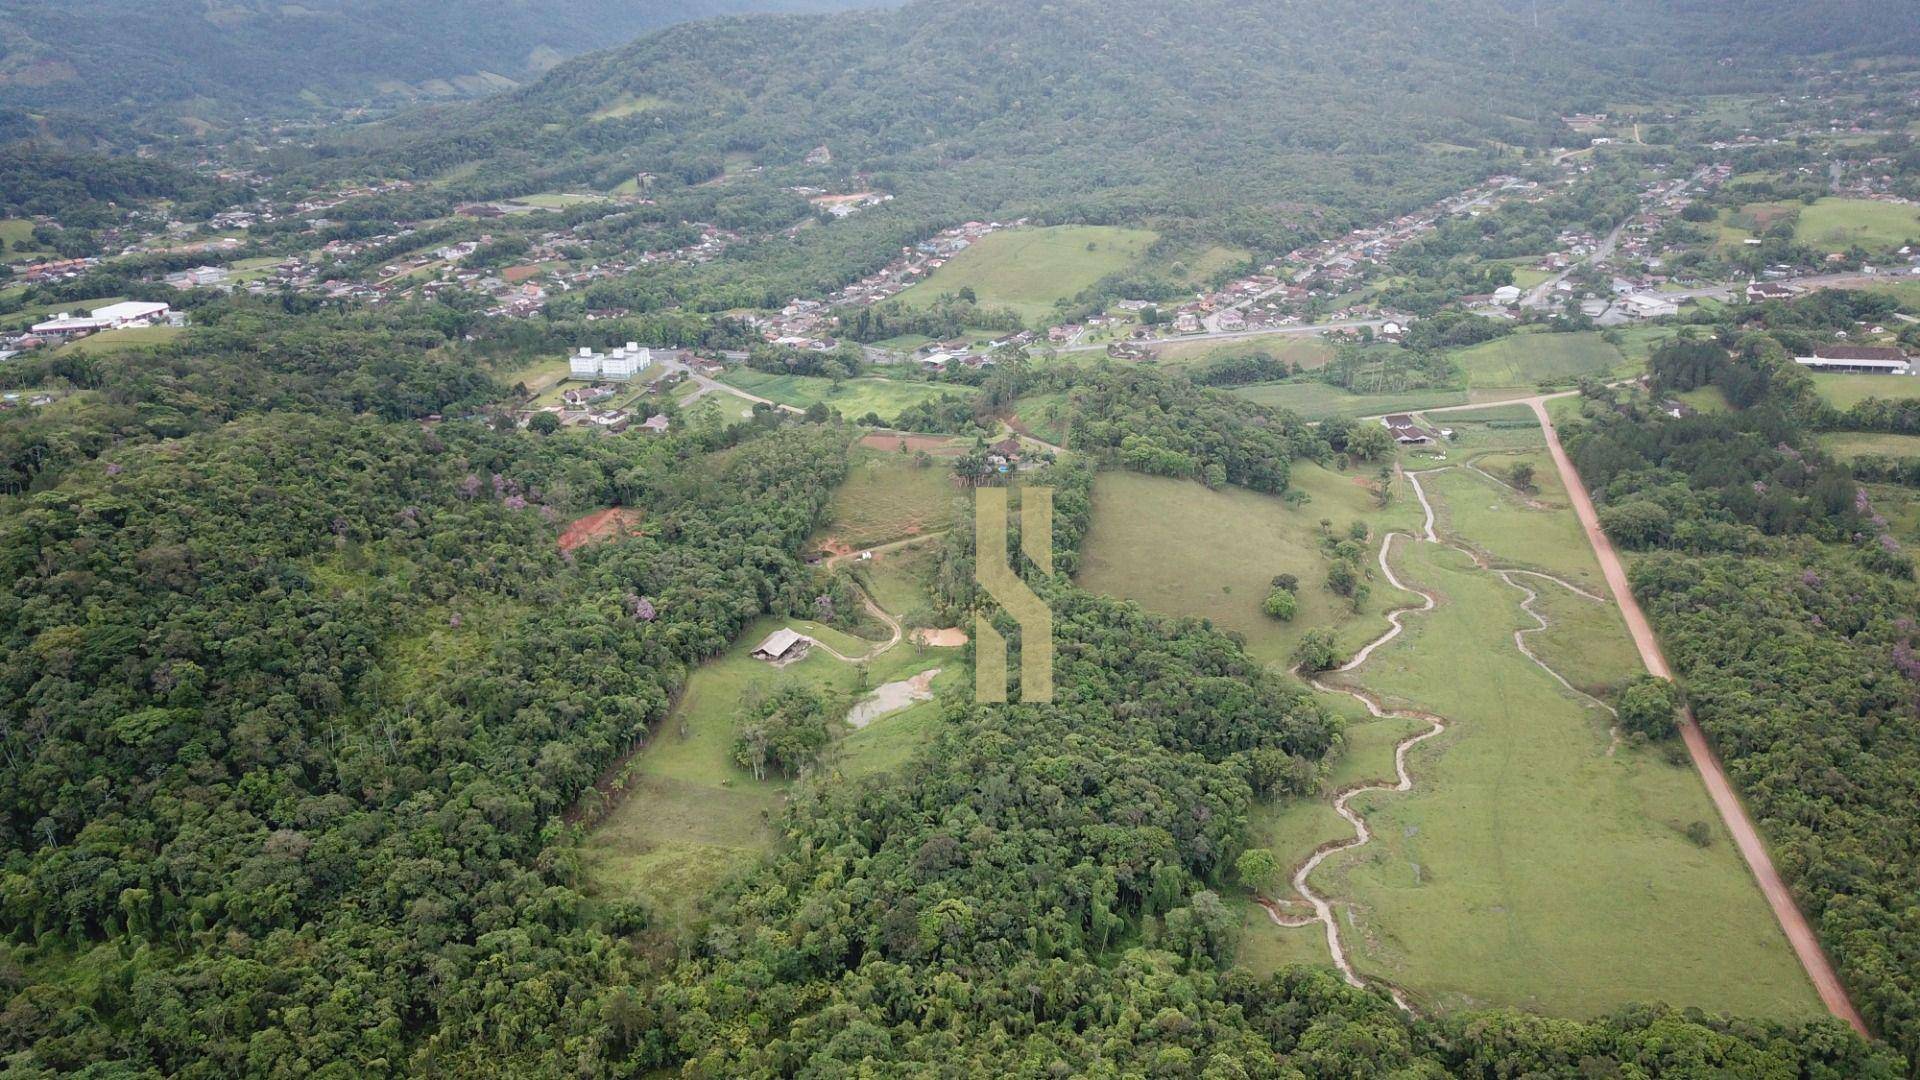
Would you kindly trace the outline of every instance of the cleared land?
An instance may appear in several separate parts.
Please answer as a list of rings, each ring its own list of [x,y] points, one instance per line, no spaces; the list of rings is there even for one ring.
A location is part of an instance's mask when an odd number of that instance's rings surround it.
[[[876,378],[858,378],[838,381],[815,376],[779,375],[738,367],[727,371],[720,381],[755,395],[802,409],[820,402],[853,420],[873,413],[890,422],[904,409],[924,401],[947,397],[971,398],[976,392],[973,388]]]
[[[1882,456],[1892,458],[1920,458],[1920,436],[1893,434],[1863,433],[1828,433],[1819,437],[1821,447],[1840,460],[1849,460],[1864,456]]]
[[[1841,250],[1856,244],[1870,250],[1896,247],[1920,237],[1920,211],[1912,206],[1872,200],[1834,198],[1828,197],[1802,209],[1795,231],[1796,240],[1826,250]]]
[[[175,340],[184,332],[183,328],[168,326],[132,327],[106,331],[83,338],[60,347],[58,354],[88,353],[94,355],[107,355],[166,343]]]
[[[863,443],[850,454],[848,479],[836,491],[826,524],[820,531],[816,546],[836,551],[854,551],[951,528],[957,517],[962,493],[952,482],[947,462],[937,460],[924,467],[915,464],[916,454],[869,447]]]
[[[930,304],[940,296],[971,287],[981,304],[989,308],[1011,308],[1031,324],[1049,318],[1057,301],[1074,296],[1102,278],[1135,265],[1158,238],[1152,231],[1101,226],[1061,226],[1001,231],[982,238],[932,274],[927,280],[900,295],[907,304]]]
[[[764,618],[753,623],[726,654],[696,669],[672,712],[628,765],[617,806],[590,836],[583,850],[590,891],[600,899],[641,899],[669,925],[684,926],[695,914],[697,903],[730,875],[746,869],[770,846],[789,783],[776,775],[758,781],[732,758],[737,717],[750,701],[798,683],[854,696],[869,688],[939,666],[936,691],[971,678],[957,650],[901,644],[861,668],[814,649],[806,658],[781,670],[751,658],[751,651],[767,633],[788,625],[854,656],[872,645],[810,622]],[[928,702],[880,719],[837,740],[829,753],[828,766],[848,777],[895,766],[932,737],[939,723],[939,703]]]
[[[1920,398],[1920,377],[1895,375],[1814,374],[1812,378],[1815,392],[1830,405],[1843,410],[1871,398],[1898,400]]]
[[[1570,383],[1582,377],[1613,378],[1642,373],[1646,354],[1636,339],[1627,339],[1625,350],[1604,339],[1599,332],[1576,333],[1516,333],[1455,352],[1454,356],[1472,388],[1533,387],[1542,384]]]
[[[1350,418],[1417,409],[1466,404],[1471,400],[1465,391],[1444,389],[1416,390],[1390,394],[1358,395],[1324,383],[1308,381],[1262,383],[1236,388],[1233,392],[1262,405],[1290,410],[1307,420],[1321,420],[1339,417]]]
[[[32,237],[35,222],[25,219],[0,219],[0,242],[5,242],[5,256],[14,257],[47,254]]]
[[[1093,520],[1078,583],[1089,590],[1131,599],[1159,613],[1210,619],[1216,626],[1244,633],[1250,654],[1271,664],[1288,664],[1294,646],[1309,627],[1335,626],[1343,647],[1354,648],[1384,630],[1383,611],[1411,599],[1381,580],[1371,581],[1371,594],[1357,614],[1348,601],[1324,588],[1330,563],[1320,548],[1322,518],[1338,533],[1355,520],[1367,521],[1377,537],[1382,527],[1407,528],[1418,520],[1419,509],[1401,484],[1389,509],[1380,512],[1365,485],[1373,470],[1341,474],[1307,463],[1295,464],[1294,487],[1310,496],[1310,502],[1295,508],[1279,498],[1232,488],[1213,491],[1196,482],[1118,472],[1102,473],[1095,486]],[[1300,578],[1300,612],[1293,622],[1277,622],[1260,611],[1274,576],[1289,572]]]
[[[1334,347],[1317,335],[1289,334],[1275,334],[1220,342],[1196,341],[1183,342],[1175,341],[1156,347],[1156,356],[1162,363],[1197,366],[1222,359],[1249,356],[1260,356],[1283,361],[1303,370],[1312,370],[1323,366],[1336,355]]]
[[[1392,554],[1400,576],[1438,596],[1437,610],[1409,617],[1406,631],[1345,680],[1385,696],[1391,706],[1431,710],[1449,718],[1450,728],[1411,752],[1415,789],[1405,794],[1369,793],[1354,801],[1374,829],[1373,843],[1330,858],[1312,881],[1317,891],[1334,899],[1348,949],[1362,973],[1400,986],[1423,1007],[1455,1009],[1507,1004],[1571,1017],[1592,1015],[1632,1001],[1655,1001],[1784,1018],[1820,1016],[1817,999],[1714,813],[1696,774],[1653,751],[1613,746],[1605,712],[1571,694],[1514,647],[1513,631],[1537,625],[1521,608],[1521,593],[1452,548],[1402,540]],[[1533,524],[1486,532],[1454,503],[1508,495],[1471,473],[1437,483],[1432,495],[1441,521],[1486,551],[1517,544],[1532,552],[1569,546],[1558,507],[1533,509],[1515,495],[1505,512]],[[1630,643],[1602,651],[1597,642],[1626,635],[1612,606],[1566,593],[1537,605],[1550,619],[1589,604],[1597,614],[1562,628],[1556,648],[1534,634],[1528,643],[1551,662],[1579,649],[1587,653],[1574,682],[1614,681],[1636,670]],[[1693,822],[1705,822],[1711,841],[1701,848],[1684,835]],[[1561,563],[1590,552],[1580,547],[1535,561]]]

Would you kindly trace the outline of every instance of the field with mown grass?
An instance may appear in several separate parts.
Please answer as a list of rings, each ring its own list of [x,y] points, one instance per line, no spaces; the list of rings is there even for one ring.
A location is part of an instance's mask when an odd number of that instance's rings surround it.
[[[1345,941],[1360,971],[1400,985],[1421,1007],[1453,1010],[1505,1005],[1569,1016],[1591,1016],[1637,1000],[1800,1020],[1821,1015],[1819,1003],[1688,764],[1670,762],[1662,749],[1613,744],[1607,713],[1567,691],[1514,647],[1514,631],[1537,625],[1521,608],[1522,593],[1450,547],[1401,539],[1390,556],[1400,576],[1439,595],[1436,611],[1408,616],[1407,631],[1342,680],[1386,696],[1390,705],[1431,710],[1450,719],[1449,731],[1412,751],[1413,792],[1364,794],[1354,801],[1376,834],[1373,843],[1329,859],[1314,877],[1315,890],[1333,898]],[[1442,525],[1506,564],[1508,551],[1563,568],[1590,556],[1561,506],[1544,505],[1457,468],[1427,482]],[[1534,583],[1554,629],[1528,638],[1531,647],[1580,686],[1626,679],[1638,666],[1615,609],[1547,583]],[[1273,828],[1297,848],[1330,830],[1325,815],[1292,809]],[[1705,822],[1710,842],[1700,847],[1685,835],[1692,822]],[[1375,751],[1374,770],[1389,776],[1386,757]]]
[[[920,402],[944,397],[971,398],[978,392],[970,387],[878,378],[859,378],[836,381],[824,377],[773,374],[744,367],[727,370],[720,381],[757,396],[802,409],[821,402],[848,419],[857,419],[874,412],[889,423],[903,410]]]
[[[1897,247],[1920,237],[1920,210],[1912,206],[1873,200],[1828,197],[1802,208],[1795,231],[1796,240],[1824,251],[1840,251],[1856,244],[1871,251]]]
[[[1158,237],[1152,231],[1104,226],[1061,226],[1006,230],[983,237],[916,286],[900,294],[901,301],[909,305],[928,305],[944,294],[958,294],[962,288],[971,288],[981,304],[990,309],[1011,308],[1030,324],[1044,323],[1053,313],[1055,302],[1072,297],[1101,279],[1137,264]]]
[[[1844,410],[1871,398],[1902,400],[1920,398],[1920,379],[1913,376],[1818,373],[1811,375],[1815,391],[1824,401],[1838,409]]]
[[[1155,612],[1208,619],[1218,627],[1244,634],[1250,654],[1267,663],[1286,666],[1300,637],[1311,627],[1335,627],[1343,648],[1353,650],[1386,628],[1383,611],[1412,599],[1378,578],[1375,564],[1370,595],[1357,614],[1348,600],[1325,589],[1329,561],[1320,549],[1323,517],[1339,535],[1355,520],[1368,522],[1374,550],[1385,528],[1413,528],[1419,511],[1405,484],[1395,484],[1396,498],[1386,510],[1377,509],[1366,485],[1374,469],[1342,473],[1299,461],[1294,468],[1294,488],[1310,497],[1306,504],[1294,507],[1281,498],[1234,488],[1213,491],[1196,482],[1120,472],[1103,473],[1095,483],[1093,524],[1086,541],[1078,584],[1085,589],[1130,599]],[[1290,572],[1300,579],[1298,616],[1291,623],[1274,620],[1261,611],[1274,576]]]
[[[862,446],[850,453],[848,478],[836,491],[825,523],[817,533],[817,543],[854,551],[951,528],[963,513],[965,492],[952,482],[950,461],[935,459],[923,467],[915,462],[919,455]]]

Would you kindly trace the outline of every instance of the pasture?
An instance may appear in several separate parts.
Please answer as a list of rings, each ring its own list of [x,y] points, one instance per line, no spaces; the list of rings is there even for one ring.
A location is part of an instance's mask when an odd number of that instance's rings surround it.
[[[1470,399],[1466,391],[1446,389],[1421,389],[1385,394],[1355,394],[1325,383],[1310,381],[1291,381],[1272,383],[1258,383],[1236,388],[1232,392],[1258,404],[1291,411],[1308,420],[1323,420],[1339,417],[1350,418],[1427,408],[1467,404]]]
[[[788,625],[853,656],[865,652],[872,644],[810,622],[767,617],[753,622],[727,652],[695,670],[675,706],[631,760],[617,785],[616,806],[593,831],[582,849],[589,892],[600,899],[641,899],[669,926],[685,927],[695,916],[698,903],[726,878],[749,867],[772,843],[789,784],[776,773],[761,781],[734,761],[732,750],[738,716],[749,703],[795,683],[854,697],[868,688],[939,666],[938,690],[968,677],[956,651],[903,644],[862,667],[842,662],[818,649],[781,670],[751,658],[751,650],[771,631]],[[828,750],[827,767],[849,776],[894,766],[931,738],[938,725],[938,702],[929,702],[880,719],[860,731],[845,734]]]
[[[0,219],[0,243],[4,243],[4,258],[9,260],[14,258],[48,254],[33,238],[34,222],[28,219]]]
[[[1172,342],[1155,347],[1156,358],[1164,364],[1201,366],[1224,359],[1249,356],[1259,356],[1282,361],[1302,370],[1312,370],[1323,366],[1336,355],[1334,347],[1316,334],[1272,334],[1218,342],[1204,341]]]
[[[1873,200],[1828,197],[1802,209],[1795,231],[1796,240],[1824,251],[1839,251],[1856,244],[1869,250],[1895,248],[1920,237],[1920,210],[1913,206]]]
[[[819,532],[818,545],[836,550],[860,550],[916,536],[945,531],[958,519],[964,491],[953,484],[947,462],[938,459],[923,467],[916,463],[917,455],[861,445],[850,453],[848,479],[835,491],[826,522]]]
[[[982,305],[990,309],[1010,308],[1032,325],[1051,317],[1056,301],[1072,297],[1106,276],[1134,266],[1158,238],[1152,231],[1102,226],[1059,226],[1001,231],[985,236],[934,272],[928,279],[899,295],[904,304],[928,306],[943,294],[958,294],[962,288],[971,288]]]
[[[1362,794],[1354,805],[1373,824],[1374,842],[1330,859],[1313,880],[1318,891],[1335,899],[1345,941],[1361,971],[1393,981],[1425,1008],[1517,1007],[1587,1017],[1633,1001],[1655,1001],[1791,1019],[1819,1016],[1819,1004],[1690,768],[1668,764],[1659,752],[1612,745],[1607,714],[1569,693],[1514,647],[1513,631],[1536,625],[1521,609],[1522,594],[1457,551],[1439,545],[1397,541],[1392,555],[1401,575],[1440,596],[1437,610],[1408,617],[1408,630],[1344,680],[1382,694],[1394,705],[1432,710],[1450,718],[1449,731],[1412,751],[1413,792]],[[1565,624],[1529,640],[1549,661],[1579,661],[1569,675],[1577,684],[1611,684],[1636,670],[1634,656],[1612,607],[1562,592],[1537,606]],[[1483,550],[1502,551],[1523,535],[1513,527],[1490,528],[1463,506],[1506,495],[1472,473],[1430,485],[1441,519]],[[1533,563],[1568,565],[1587,550],[1547,520],[1531,543],[1570,549],[1547,556],[1529,548]],[[1561,508],[1530,510],[1516,500],[1506,512],[1544,519],[1571,517]],[[1706,822],[1711,842],[1702,848],[1685,836],[1693,822]],[[1309,818],[1295,843],[1316,835]]]
[[[1294,487],[1311,498],[1298,508],[1279,498],[1235,488],[1213,491],[1196,482],[1118,472],[1101,473],[1095,486],[1093,519],[1077,584],[1086,589],[1129,599],[1159,613],[1208,619],[1217,627],[1245,634],[1249,654],[1265,662],[1285,667],[1298,640],[1311,627],[1333,627],[1343,649],[1354,649],[1385,629],[1383,611],[1410,600],[1379,577],[1371,558],[1365,565],[1375,573],[1370,595],[1359,611],[1324,587],[1330,562],[1320,550],[1322,518],[1337,532],[1356,520],[1366,520],[1374,530],[1373,550],[1383,527],[1410,528],[1418,519],[1418,507],[1404,484],[1396,484],[1396,498],[1387,510],[1379,511],[1365,485],[1373,470],[1341,474],[1303,461],[1294,466]],[[1289,572],[1300,578],[1300,611],[1293,622],[1279,622],[1261,612],[1273,576]]]
[[[822,403],[849,419],[859,419],[872,412],[889,422],[909,406],[943,397],[971,398],[976,392],[973,388],[870,377],[840,380],[812,376],[771,374],[748,368],[733,368],[724,373],[720,381],[757,396],[800,408]]]
[[[1920,436],[1897,434],[1834,432],[1821,435],[1819,441],[1821,448],[1837,459],[1846,461],[1865,456],[1879,456],[1891,458],[1920,458]]]
[[[101,332],[60,346],[55,355],[69,355],[83,353],[96,356],[110,355],[137,349],[165,344],[176,339],[185,332],[183,328],[169,326],[131,327]]]
[[[1920,379],[1912,376],[1818,373],[1811,375],[1814,388],[1820,398],[1837,409],[1846,410],[1863,401],[1873,398],[1900,400],[1920,398]]]
[[[1452,355],[1472,388],[1529,388],[1545,384],[1569,384],[1583,377],[1608,380],[1642,373],[1650,341],[1660,335],[1641,330],[1624,337],[1622,349],[1595,332],[1569,333],[1515,333],[1457,351]]]

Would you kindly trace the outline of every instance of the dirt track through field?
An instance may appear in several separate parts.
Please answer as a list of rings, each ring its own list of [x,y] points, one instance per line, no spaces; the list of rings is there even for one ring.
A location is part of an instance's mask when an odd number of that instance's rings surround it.
[[[1313,890],[1309,878],[1329,856],[1368,844],[1374,836],[1364,817],[1350,805],[1355,796],[1371,792],[1409,792],[1415,784],[1407,763],[1409,751],[1447,731],[1448,719],[1423,710],[1388,709],[1376,694],[1351,684],[1332,685],[1310,676],[1307,681],[1323,692],[1348,695],[1361,703],[1375,718],[1397,717],[1425,722],[1429,727],[1402,740],[1395,746],[1393,781],[1365,782],[1337,790],[1332,801],[1333,810],[1353,827],[1355,836],[1323,844],[1292,873],[1291,882],[1296,892],[1314,909],[1310,919],[1286,915],[1275,902],[1258,899],[1276,925],[1296,927],[1317,923],[1323,925],[1331,957],[1347,983],[1361,988],[1367,985],[1346,952],[1330,900]],[[1583,704],[1613,714],[1611,707],[1577,688],[1528,648],[1526,637],[1545,631],[1551,624],[1545,615],[1534,607],[1539,592],[1515,579],[1524,576],[1552,582],[1593,603],[1605,600],[1555,576],[1537,571],[1495,568],[1484,555],[1460,544],[1446,544],[1524,595],[1520,606],[1538,625],[1514,631],[1514,647]],[[1343,675],[1358,669],[1379,649],[1404,632],[1404,617],[1434,610],[1439,604],[1434,593],[1403,583],[1394,572],[1389,558],[1395,540],[1405,534],[1389,532],[1383,539],[1377,561],[1386,580],[1397,589],[1421,596],[1421,603],[1394,609],[1387,614],[1390,628],[1330,674]],[[1420,482],[1420,476],[1446,471],[1446,467],[1422,472],[1402,472],[1423,507],[1422,535],[1406,539],[1439,544],[1433,507]],[[1402,1009],[1413,1014],[1414,1008],[1399,988],[1385,983],[1383,988]]]
[[[1810,925],[1777,870],[1762,839],[1690,710],[1683,709],[1681,719],[1682,738],[1715,806],[1807,974],[1828,1010],[1866,1037],[1868,1030]],[[1528,400],[1542,427],[1551,456],[1647,670],[1658,677],[1671,678],[1671,671],[1649,622],[1632,593],[1621,560],[1599,522],[1590,495],[1562,445],[1542,397]]]

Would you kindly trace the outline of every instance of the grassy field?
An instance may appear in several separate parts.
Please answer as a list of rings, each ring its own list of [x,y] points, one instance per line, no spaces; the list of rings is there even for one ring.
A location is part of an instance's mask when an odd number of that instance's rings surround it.
[[[1337,899],[1344,937],[1361,971],[1392,980],[1426,1008],[1457,1009],[1505,1005],[1579,1017],[1634,1001],[1658,1001],[1761,1016],[1809,1018],[1820,1014],[1817,1001],[1690,769],[1666,763],[1658,752],[1622,747],[1611,753],[1607,715],[1573,697],[1514,648],[1512,633],[1535,623],[1520,609],[1521,594],[1449,547],[1400,542],[1393,554],[1403,576],[1438,593],[1441,607],[1408,620],[1408,629],[1351,678],[1397,703],[1437,711],[1453,721],[1449,732],[1413,751],[1414,792],[1364,795],[1355,804],[1372,821],[1376,842],[1330,860],[1315,881],[1321,891]],[[1525,543],[1532,562],[1571,563],[1585,548],[1542,556],[1539,547],[1574,547],[1549,519],[1570,516],[1558,509],[1528,512],[1542,521],[1527,531],[1468,512],[1499,490],[1468,473],[1432,484],[1442,520],[1488,551]],[[1601,641],[1624,637],[1610,608],[1564,594],[1544,600],[1541,608],[1568,621],[1552,648],[1539,634],[1532,641],[1550,660],[1584,652],[1575,682],[1612,682],[1634,670],[1630,648]],[[1692,822],[1707,822],[1712,839],[1703,849],[1684,836]],[[1310,840],[1315,826],[1309,818],[1297,836]]]
[[[1819,441],[1822,448],[1839,460],[1849,460],[1863,456],[1874,455],[1896,458],[1909,458],[1920,457],[1920,436],[1895,434],[1859,433],[1836,433],[1821,434]]]
[[[1384,629],[1383,611],[1410,599],[1379,579],[1372,582],[1371,595],[1359,613],[1324,587],[1329,563],[1319,548],[1321,518],[1340,531],[1355,520],[1367,520],[1374,529],[1376,550],[1383,527],[1410,528],[1418,519],[1418,507],[1403,484],[1389,509],[1378,511],[1363,482],[1371,472],[1343,474],[1296,462],[1293,485],[1312,499],[1297,508],[1280,499],[1235,488],[1212,491],[1195,482],[1117,472],[1101,474],[1095,487],[1093,522],[1078,583],[1091,591],[1124,597],[1160,613],[1209,619],[1217,626],[1244,633],[1251,656],[1284,667],[1301,635],[1312,626],[1335,626],[1343,648],[1354,649]],[[1260,611],[1274,576],[1284,572],[1300,577],[1300,613],[1292,623],[1275,621]]]
[[[1920,211],[1914,207],[1872,200],[1834,198],[1821,199],[1802,210],[1795,231],[1797,241],[1828,251],[1839,251],[1856,244],[1870,250],[1898,247],[1912,239],[1920,238]]]
[[[1068,437],[1070,424],[1070,408],[1067,392],[1026,395],[1016,400],[1013,414],[1034,436],[1056,445],[1064,446]]]
[[[1158,238],[1152,231],[1101,226],[1064,226],[1002,231],[984,237],[931,275],[927,280],[900,295],[906,304],[929,304],[942,295],[971,287],[982,304],[990,308],[1011,308],[1030,323],[1037,324],[1052,315],[1056,301],[1073,296],[1104,277],[1134,265]]]
[[[31,237],[36,223],[27,219],[0,219],[0,241],[5,243],[4,260],[12,260],[18,258],[47,254]]]
[[[671,102],[659,97],[650,95],[626,96],[589,114],[588,119],[596,121],[623,118],[647,112],[658,111],[671,108]]]
[[[827,522],[819,532],[818,544],[857,550],[950,528],[957,519],[962,492],[953,485],[947,465],[937,461],[924,468],[915,464],[915,455],[858,446],[850,456],[849,478],[836,490]]]
[[[759,781],[732,760],[736,719],[747,703],[796,683],[849,694],[937,667],[936,691],[968,678],[958,651],[903,644],[861,669],[818,651],[781,670],[751,658],[751,651],[767,633],[787,624],[855,656],[870,645],[808,622],[764,618],[751,625],[728,652],[695,670],[674,709],[628,766],[622,800],[588,839],[583,851],[590,891],[599,898],[634,898],[644,901],[670,926],[684,926],[717,883],[747,867],[770,846],[789,783],[775,775]],[[861,731],[845,734],[829,752],[829,767],[844,775],[858,775],[898,764],[931,737],[940,719],[938,702],[928,702],[878,720]]]
[[[1290,410],[1309,420],[1321,420],[1339,417],[1359,417],[1420,408],[1430,408],[1466,404],[1471,400],[1467,392],[1456,390],[1415,390],[1397,394],[1359,395],[1319,382],[1301,381],[1280,383],[1260,383],[1238,388],[1232,392],[1262,405]]]
[[[931,384],[879,378],[857,378],[835,382],[827,378],[795,375],[777,375],[746,368],[734,368],[725,373],[721,381],[758,396],[804,409],[820,401],[849,419],[858,419],[873,411],[889,422],[906,408],[924,401],[944,397],[972,397],[976,391],[969,387]]]
[[[1661,335],[1642,329],[1629,332],[1619,348],[1596,333],[1517,333],[1454,352],[1453,357],[1466,375],[1470,388],[1534,387],[1538,385],[1570,383],[1582,377],[1613,379],[1643,373],[1649,342]]]
[[[107,331],[74,341],[60,347],[55,355],[86,353],[94,355],[109,355],[134,349],[167,343],[176,339],[184,332],[183,328],[168,326],[132,327]]]
[[[1920,398],[1920,380],[1911,376],[1889,375],[1866,375],[1822,373],[1811,375],[1815,390],[1821,398],[1834,407],[1843,410],[1871,398],[1898,400]]]
[[[1220,342],[1196,341],[1170,343],[1156,348],[1157,358],[1163,363],[1171,365],[1201,365],[1230,357],[1261,356],[1284,361],[1306,371],[1324,366],[1335,354],[1335,348],[1317,335],[1295,334],[1275,334]]]
[[[1725,413],[1733,410],[1722,389],[1717,386],[1709,384],[1674,396],[1700,413]]]

